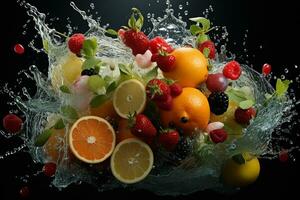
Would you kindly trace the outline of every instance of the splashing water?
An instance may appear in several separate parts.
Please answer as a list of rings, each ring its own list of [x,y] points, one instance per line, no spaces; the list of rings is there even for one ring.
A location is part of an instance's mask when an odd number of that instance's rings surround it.
[[[220,181],[221,167],[225,160],[241,152],[250,152],[263,158],[274,158],[281,149],[279,144],[289,133],[280,129],[274,130],[282,124],[291,122],[296,114],[294,108],[296,99],[287,98],[284,102],[272,97],[265,105],[265,93],[272,94],[274,90],[265,77],[244,64],[242,75],[239,80],[233,83],[232,87],[241,87],[246,86],[252,88],[258,112],[257,116],[248,127],[243,130],[243,136],[234,140],[213,146],[207,145],[203,154],[199,155],[202,164],[195,161],[196,157],[193,153],[179,165],[168,165],[164,162],[156,162],[151,174],[144,181],[129,187],[135,189],[139,188],[149,190],[161,195],[170,195],[187,194],[205,189],[224,190],[225,186]],[[36,66],[31,66],[28,73],[26,72],[27,77],[35,81],[37,90],[34,96],[30,96],[24,87],[23,92],[24,99],[7,88],[6,91],[18,107],[25,115],[26,119],[23,136],[25,144],[4,155],[0,159],[22,150],[26,144],[33,159],[38,162],[44,163],[50,160],[48,147],[35,147],[34,142],[36,137],[47,127],[51,127],[57,116],[61,116],[60,107],[72,103],[74,99],[56,91],[55,84],[62,85],[67,84],[65,80],[56,76],[64,73],[62,63],[66,62],[70,55],[65,44],[65,37],[54,29],[49,28],[46,24],[46,16],[28,3],[22,2],[22,4],[27,10],[28,15],[32,17],[35,23],[35,28],[38,32],[44,44],[43,51],[47,51],[49,64],[48,75],[46,76],[40,72]],[[73,183],[82,181],[98,186],[99,192],[124,186],[104,171],[100,171],[94,166],[84,165],[73,158],[70,154],[66,134],[56,133],[55,140],[57,153],[54,157],[57,164],[57,171],[52,184],[58,188],[64,188]],[[117,70],[112,69],[111,65],[116,66],[120,63],[132,63],[134,59],[130,50],[118,39],[114,39],[105,35],[106,31],[99,23],[77,7],[74,2],[70,2],[71,7],[80,14],[89,26],[89,30],[85,33],[86,37],[96,37],[99,48],[96,56],[109,63],[107,68],[101,70],[101,74],[106,74],[115,78],[119,76]],[[153,28],[148,37],[163,36],[166,41],[176,47],[187,45],[195,46],[195,39],[186,28],[187,24],[174,16],[174,12],[169,1],[167,1],[166,15],[162,18],[154,19],[150,12],[147,16],[153,24]],[[221,51],[213,65],[212,72],[221,71],[226,61],[231,59],[226,54],[226,47],[222,46]],[[215,40],[221,44],[225,42],[228,35],[226,28],[218,27],[223,30],[221,37],[216,36]],[[207,15],[214,10],[211,6],[203,14]],[[68,133],[70,127],[67,124],[62,133]],[[168,155],[158,155],[159,160],[164,160]],[[94,4],[90,4],[91,10],[95,9]],[[86,115],[82,111],[79,115]],[[299,148],[294,146],[291,150]],[[289,73],[287,68],[284,73]],[[182,10],[182,4],[178,8]],[[143,70],[138,73],[145,73]]]

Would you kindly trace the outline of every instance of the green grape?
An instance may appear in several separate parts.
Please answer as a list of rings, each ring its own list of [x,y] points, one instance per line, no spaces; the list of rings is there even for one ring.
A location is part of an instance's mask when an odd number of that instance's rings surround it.
[[[96,93],[105,86],[105,82],[104,79],[103,79],[98,75],[92,75],[94,76],[90,76],[88,80],[88,86],[90,90]]]

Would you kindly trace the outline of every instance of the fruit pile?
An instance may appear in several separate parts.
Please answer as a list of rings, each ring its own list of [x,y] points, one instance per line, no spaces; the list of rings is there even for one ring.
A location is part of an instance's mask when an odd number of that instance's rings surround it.
[[[128,27],[124,27],[118,31],[110,30],[106,32],[116,36],[118,40],[132,52],[133,63],[120,63],[96,56],[99,50],[97,38],[87,37],[79,32],[67,38],[66,46],[68,53],[57,66],[52,66],[50,77],[53,90],[62,101],[58,113],[52,113],[48,115],[47,122],[40,134],[34,138],[34,144],[37,148],[42,149],[45,159],[44,173],[52,177],[55,173],[56,165],[62,161],[61,150],[63,145],[67,144],[68,148],[66,154],[71,162],[78,163],[86,167],[85,163],[96,166],[102,173],[114,176],[120,183],[131,184],[147,180],[149,173],[158,174],[157,169],[163,166],[168,166],[169,170],[176,168],[195,168],[202,165],[210,157],[209,149],[218,149],[225,152],[227,147],[233,141],[244,136],[244,131],[253,121],[259,112],[253,88],[247,85],[239,86],[236,82],[246,74],[244,67],[234,60],[230,60],[217,67],[214,63],[218,53],[214,43],[210,38],[208,34],[211,29],[209,20],[201,17],[191,19],[195,24],[191,25],[190,31],[194,38],[194,44],[175,48],[163,38],[159,36],[150,39],[141,31],[144,19],[139,10],[135,8],[128,22]],[[222,183],[236,187],[245,186],[255,181],[259,174],[260,168],[257,154],[244,150],[229,156],[224,153],[220,161]],[[22,127],[22,120],[16,116],[11,114],[3,119],[4,126],[10,133],[17,133]],[[282,97],[287,90],[288,82],[278,80],[275,93],[266,95],[266,104],[272,96]],[[271,72],[271,65],[264,65],[262,74],[267,75]]]

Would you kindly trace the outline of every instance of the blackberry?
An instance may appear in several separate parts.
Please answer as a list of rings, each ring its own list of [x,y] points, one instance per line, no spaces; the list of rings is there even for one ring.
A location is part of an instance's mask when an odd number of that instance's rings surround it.
[[[90,76],[95,75],[97,75],[96,71],[92,68],[88,69],[86,69],[81,72],[82,77],[84,75]]]
[[[215,114],[216,115],[220,115],[226,112],[228,108],[229,104],[229,100],[228,95],[223,92],[214,92],[209,95],[208,100],[210,107],[211,112]]]
[[[193,143],[191,139],[190,138],[186,138],[182,137],[176,147],[174,151],[174,154],[178,160],[182,160],[189,156],[192,153],[193,149]]]

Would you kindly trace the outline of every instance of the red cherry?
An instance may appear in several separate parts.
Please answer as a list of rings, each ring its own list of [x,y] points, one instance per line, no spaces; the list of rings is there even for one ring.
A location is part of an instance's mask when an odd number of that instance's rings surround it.
[[[13,133],[13,134],[17,133],[21,130],[23,121],[21,121],[23,120],[16,115],[14,114],[9,114],[7,115],[3,118],[3,126],[9,133]]]
[[[30,193],[29,187],[28,186],[24,186],[20,189],[19,193],[22,199],[23,198],[28,198]]]
[[[42,172],[43,170],[43,172],[46,176],[51,177],[55,175],[56,169],[56,164],[54,163],[46,163],[43,167]]]
[[[223,75],[227,78],[232,80],[236,80],[240,77],[241,73],[241,68],[239,63],[235,61],[232,61],[228,63],[224,66],[223,73]]]
[[[282,152],[279,153],[279,160],[282,162],[287,162],[289,158],[288,151],[289,150],[284,149],[280,151]]]
[[[24,48],[21,44],[16,44],[14,47],[14,52],[20,55],[24,53],[25,49]]]
[[[262,73],[266,76],[270,74],[272,69],[271,65],[266,63],[266,64],[263,65],[262,69]]]

